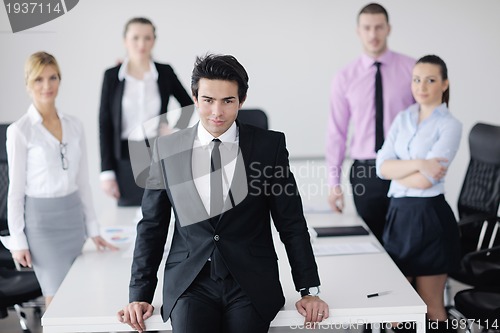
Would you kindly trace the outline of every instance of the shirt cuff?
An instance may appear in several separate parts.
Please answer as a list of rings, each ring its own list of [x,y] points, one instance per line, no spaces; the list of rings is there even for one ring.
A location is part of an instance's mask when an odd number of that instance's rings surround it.
[[[100,179],[101,181],[112,180],[116,180],[116,175],[114,171],[112,170],[105,170],[107,171],[102,171],[100,174]]]
[[[433,178],[432,177],[427,175],[423,173],[421,173],[432,185],[435,185],[440,181]]]
[[[330,187],[334,187],[338,185],[341,185],[341,178],[339,173],[337,172],[329,172],[328,175],[328,183]]]
[[[24,233],[22,233],[15,235],[11,235],[7,237],[5,237],[5,242],[2,241],[4,244],[7,243],[5,247],[9,249],[11,251],[24,250],[29,249],[29,248],[26,236]]]
[[[100,234],[99,226],[96,220],[91,220],[93,221],[87,221],[86,223],[86,227],[87,237],[92,237],[99,236]]]
[[[376,162],[376,174],[379,178],[383,180],[388,180],[382,175],[381,171],[381,167],[382,165],[385,161],[386,160],[379,157],[377,157]]]

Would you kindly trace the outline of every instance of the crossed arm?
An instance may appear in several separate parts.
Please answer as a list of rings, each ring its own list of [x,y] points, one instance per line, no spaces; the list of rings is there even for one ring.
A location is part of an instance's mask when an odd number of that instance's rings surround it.
[[[380,170],[381,175],[386,179],[394,180],[406,187],[413,188],[424,189],[429,188],[433,185],[426,176],[430,177],[438,181],[446,175],[447,167],[442,164],[448,162],[448,160],[444,158],[432,158],[430,159],[402,160],[393,159],[395,160],[387,160],[382,163]]]
[[[441,180],[446,174],[449,165],[455,156],[459,146],[461,135],[462,126],[458,121],[451,118],[436,119],[438,122],[433,130],[436,135],[436,141],[429,146],[427,153],[419,158],[413,159],[401,159],[396,152],[397,150],[396,142],[400,131],[403,135],[405,131],[407,131],[405,123],[404,112],[397,117],[392,125],[382,149],[377,152],[377,173],[379,177],[395,181],[408,188],[422,189],[426,189],[431,187]]]

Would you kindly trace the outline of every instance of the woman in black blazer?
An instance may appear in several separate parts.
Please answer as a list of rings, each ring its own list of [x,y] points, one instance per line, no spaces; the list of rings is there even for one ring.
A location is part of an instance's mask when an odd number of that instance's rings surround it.
[[[133,18],[126,23],[124,34],[124,42],[127,52],[127,57],[122,64],[106,70],[103,81],[99,119],[101,163],[101,184],[104,191],[109,195],[118,199],[118,206],[140,206],[144,189],[136,184],[140,183],[139,167],[134,164],[134,173],[132,169],[129,147],[131,151],[145,147],[149,140],[157,136],[159,132],[163,134],[169,131],[165,115],[171,94],[175,97],[183,109],[180,117],[175,127],[181,129],[187,127],[193,111],[192,107],[184,108],[193,104],[192,100],[177,78],[171,66],[151,61],[151,53],[155,40],[155,28],[150,20],[143,18]],[[147,126],[137,127],[152,119],[158,120],[158,126]]]

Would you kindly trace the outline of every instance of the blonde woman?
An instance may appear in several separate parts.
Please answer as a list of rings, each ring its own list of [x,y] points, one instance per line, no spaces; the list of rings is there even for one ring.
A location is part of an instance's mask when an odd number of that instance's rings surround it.
[[[55,104],[61,80],[61,74],[56,58],[45,52],[36,52],[29,57],[25,66],[25,76],[26,84],[32,103],[25,115],[7,128],[7,149],[9,169],[8,212],[8,223],[11,236],[9,246],[13,258],[23,266],[33,267],[48,306],[75,258],[79,255],[87,237],[91,237],[98,249],[117,249],[99,236],[99,228],[93,206],[88,178],[87,158],[84,134],[81,123],[75,117],[59,112]]]

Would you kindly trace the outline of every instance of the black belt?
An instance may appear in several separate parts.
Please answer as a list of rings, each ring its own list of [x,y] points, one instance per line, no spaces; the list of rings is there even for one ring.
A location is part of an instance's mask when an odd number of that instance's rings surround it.
[[[369,159],[359,160],[358,159],[354,160],[355,165],[356,164],[369,165],[376,165],[376,159]]]

